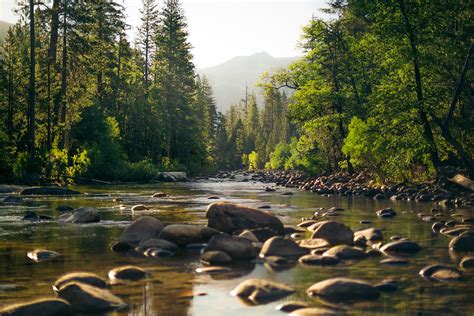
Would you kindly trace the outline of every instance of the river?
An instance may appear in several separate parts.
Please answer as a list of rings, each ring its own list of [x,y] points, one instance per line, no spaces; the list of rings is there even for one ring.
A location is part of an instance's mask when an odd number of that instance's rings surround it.
[[[92,271],[106,278],[108,270],[119,265],[134,264],[147,269],[153,274],[151,278],[137,284],[112,286],[112,292],[129,304],[128,309],[112,313],[118,315],[284,315],[274,307],[285,300],[301,300],[315,306],[323,306],[322,302],[306,296],[305,290],[313,283],[334,276],[352,276],[376,283],[386,279],[394,279],[398,284],[398,291],[383,294],[378,300],[348,306],[340,305],[347,314],[397,315],[406,314],[428,315],[433,314],[466,315],[474,312],[474,291],[473,272],[467,272],[463,281],[451,283],[435,283],[423,280],[417,272],[427,264],[442,263],[456,266],[460,259],[451,257],[448,251],[449,238],[431,231],[431,223],[424,222],[415,215],[419,212],[430,212],[436,204],[400,201],[378,201],[357,197],[322,196],[309,192],[300,192],[294,189],[279,188],[276,192],[263,192],[264,183],[251,181],[243,182],[238,178],[234,180],[210,180],[190,182],[137,185],[80,186],[73,188],[87,194],[69,197],[28,197],[21,206],[0,205],[0,308],[6,305],[44,296],[54,296],[51,286],[58,277],[68,272],[79,271]],[[379,263],[384,257],[370,257],[362,260],[345,262],[335,266],[311,267],[298,264],[287,270],[275,271],[260,263],[237,263],[231,266],[233,272],[220,275],[203,275],[193,272],[200,265],[198,251],[181,250],[172,258],[152,259],[136,258],[113,252],[110,248],[125,227],[141,215],[152,215],[167,223],[206,224],[205,211],[207,205],[214,201],[207,198],[211,195],[218,195],[224,200],[251,206],[271,205],[270,211],[279,216],[285,224],[297,224],[304,217],[310,217],[319,208],[338,206],[347,210],[338,218],[354,230],[371,227],[383,228],[384,241],[395,235],[409,238],[419,243],[424,248],[405,266],[387,266]],[[258,306],[247,306],[228,293],[243,280],[254,277],[276,280],[294,287],[296,293],[280,301]],[[54,222],[29,223],[21,220],[26,210],[33,210],[39,214],[57,217],[60,213],[54,209],[60,205],[69,205],[73,207],[92,206],[100,210],[101,223],[81,225],[65,225]],[[35,248],[43,248],[60,252],[63,256],[61,260],[35,263],[26,258],[26,252]],[[393,207],[399,215],[390,219],[379,219],[374,212],[385,207]],[[131,213],[130,207],[137,204],[152,206],[151,210]],[[473,208],[455,210],[466,218],[473,218]],[[167,198],[149,198],[152,194],[159,191],[169,194]],[[371,220],[371,225],[359,224],[360,220]],[[444,210],[445,219],[452,219],[448,212]],[[290,190],[294,195],[280,195]]]

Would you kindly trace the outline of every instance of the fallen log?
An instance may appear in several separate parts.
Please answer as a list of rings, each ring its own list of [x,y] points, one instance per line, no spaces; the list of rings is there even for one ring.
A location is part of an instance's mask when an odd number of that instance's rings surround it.
[[[455,183],[469,190],[474,191],[474,181],[460,174],[456,174],[455,176],[449,179],[450,181]]]

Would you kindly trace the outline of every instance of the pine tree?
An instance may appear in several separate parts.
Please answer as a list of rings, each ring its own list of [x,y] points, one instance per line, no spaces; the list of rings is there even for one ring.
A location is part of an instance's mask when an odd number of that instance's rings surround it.
[[[144,74],[143,74],[145,85],[145,89],[149,90],[148,89],[149,85],[150,64],[153,59],[154,55],[155,44],[156,30],[158,26],[158,13],[157,6],[154,0],[142,0],[142,8],[140,9],[141,19],[141,24],[138,30],[137,39],[136,41],[141,50],[141,52],[144,58]]]

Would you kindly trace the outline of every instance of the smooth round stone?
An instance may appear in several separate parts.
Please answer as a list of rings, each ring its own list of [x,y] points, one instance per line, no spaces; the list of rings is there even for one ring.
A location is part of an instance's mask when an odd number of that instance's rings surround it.
[[[74,210],[74,208],[67,205],[61,205],[57,207],[56,210],[60,212],[69,212]]]
[[[299,301],[287,301],[276,306],[275,309],[281,311],[281,312],[290,313],[298,309],[310,307],[309,306],[307,303]]]
[[[222,251],[229,255],[233,260],[247,260],[254,259],[257,255],[257,250],[252,243],[248,240],[244,238],[239,237],[220,234],[212,237],[207,246],[205,251]]]
[[[319,296],[324,299],[331,301],[346,301],[369,300],[373,300],[378,298],[380,294],[379,290],[366,281],[351,278],[337,277],[318,282],[309,287],[307,291],[308,295],[313,296]]]
[[[289,236],[293,239],[301,239],[305,237],[305,234],[303,233],[294,233]],[[300,245],[301,247],[301,244]]]
[[[460,267],[465,270],[472,269],[474,268],[474,257],[463,257],[460,263]]]
[[[451,237],[456,237],[461,235],[462,234],[471,230],[470,227],[448,227],[440,230],[440,233],[446,236]]]
[[[58,291],[60,290],[62,286],[70,282],[78,282],[90,285],[95,287],[102,288],[106,288],[107,284],[105,280],[99,276],[93,273],[87,272],[72,272],[74,273],[69,273],[63,276],[56,280],[53,286],[53,290]]]
[[[361,224],[369,224],[373,223],[369,220],[362,220],[358,222]]]
[[[340,246],[335,246],[323,253],[323,256],[327,256],[336,257],[342,260],[351,259],[359,259],[364,258],[367,256],[365,252],[357,248],[348,246],[346,245],[338,245]]]
[[[474,251],[474,233],[473,231],[469,231],[464,233],[457,237],[453,238],[449,244],[449,249],[456,252],[470,252]]]
[[[312,226],[314,224],[318,223],[318,221],[314,220],[306,220],[302,222],[297,225],[299,227],[306,228]]]
[[[306,255],[299,258],[299,262],[306,265],[334,265],[338,264],[341,260],[337,257],[333,256],[326,255],[328,256],[314,255]]]
[[[174,256],[174,252],[165,249],[155,248],[147,248],[149,249],[145,250],[143,254],[147,257],[150,258],[168,258]]]
[[[67,301],[59,298],[44,298],[22,303],[19,303],[0,308],[0,315],[5,316],[28,316],[32,315],[41,316],[66,316],[75,314],[70,305]]]
[[[121,299],[110,292],[110,291],[85,284],[76,282],[69,282],[60,288],[58,292],[58,296],[68,301],[72,308],[76,311],[83,313],[102,313],[122,308],[126,306],[126,305]]]
[[[177,245],[169,241],[161,239],[153,238],[151,238],[147,240],[141,241],[136,249],[137,252],[143,252],[150,248],[157,248],[172,251],[170,250],[175,250],[179,247]]]
[[[206,198],[210,200],[216,200],[221,198],[218,196],[213,195]]]
[[[406,240],[399,240],[387,244],[381,247],[380,251],[387,253],[405,253],[410,254],[418,252],[421,250],[421,247],[416,243],[412,241]]]
[[[132,212],[137,211],[142,211],[147,210],[150,208],[144,205],[140,204],[138,205],[132,206],[131,209]]]
[[[382,209],[376,212],[377,216],[381,218],[389,218],[393,217],[397,215],[396,211],[391,208],[384,208],[386,209]]]
[[[324,239],[332,245],[340,245],[338,244],[353,245],[354,234],[350,228],[343,224],[333,221],[323,221],[315,224],[307,229],[314,231],[311,239],[319,238]]]
[[[56,258],[61,256],[61,254],[57,252],[49,250],[39,249],[35,249],[35,250],[28,252],[27,253],[27,257],[36,262],[41,262],[55,259]]]
[[[441,222],[437,222],[433,223],[433,224],[431,228],[433,232],[438,232],[443,228],[446,226]]]
[[[223,264],[227,264],[231,262],[232,258],[226,253],[222,251],[206,251],[201,255],[200,260],[202,262],[209,265],[213,265],[218,264],[216,265]]]
[[[195,273],[206,274],[216,274],[230,272],[231,270],[231,269],[227,267],[217,266],[209,266],[205,267],[200,267],[195,270],[197,272]]]
[[[287,239],[277,236],[276,236],[269,239],[264,243],[262,248],[260,252],[260,257],[273,256],[294,257],[298,257],[306,254],[310,251],[308,249],[301,247],[291,239]]]
[[[196,243],[201,243],[204,241],[202,232],[200,227],[194,225],[180,224],[170,224],[172,225],[165,226],[161,232],[160,231],[159,239],[164,239],[174,243],[180,246],[185,246],[189,244]]]
[[[371,248],[367,250],[366,253],[369,256],[381,256],[382,254],[380,250],[378,249]]]
[[[398,286],[393,282],[389,281],[387,282],[382,282],[375,285],[375,287],[381,291],[382,292],[393,292],[397,290],[398,288]]]
[[[389,259],[385,259],[381,261],[380,260],[380,264],[389,265],[394,265],[398,266],[401,265],[405,265],[409,264],[409,261],[403,259],[393,258],[387,258]]]
[[[123,267],[118,267],[113,269],[108,272],[108,275],[109,279],[113,280],[126,281],[137,281],[143,279],[147,277],[147,272],[143,269],[139,267],[135,266],[121,266]]]
[[[201,250],[207,246],[207,244],[205,243],[190,243],[185,246],[186,249],[191,250]]]
[[[130,250],[131,248],[132,250],[132,245],[129,243],[125,241],[118,241],[118,242],[112,245],[111,249],[115,252],[125,252]]]
[[[162,192],[158,192],[156,193],[155,193],[151,196],[154,198],[160,198],[167,197],[168,195]]]
[[[456,268],[438,264],[434,264],[436,265],[431,265],[424,268],[418,273],[424,278],[431,281],[456,281],[462,279],[462,275],[461,271]]]
[[[58,222],[68,224],[78,224],[95,223],[100,222],[100,216],[98,212],[95,208],[91,207],[82,207],[77,209],[71,213],[67,213],[63,214],[58,217]]]
[[[395,241],[397,241],[401,239],[403,237],[397,236],[392,236],[391,235],[390,240]]]
[[[291,267],[295,264],[295,261],[284,257],[276,256],[267,256],[269,257],[265,257],[265,266],[270,268],[270,270],[282,270],[287,269]]]
[[[323,239],[317,238],[315,239],[306,239],[298,241],[299,246],[306,248],[313,249],[325,248],[330,246],[329,242]]]
[[[238,235],[238,236],[243,238],[247,239],[252,242],[259,242],[259,240],[255,235],[255,234],[248,230],[245,230]]]
[[[17,196],[8,196],[3,199],[3,204],[18,205],[22,204],[23,203],[23,199],[21,197]]]
[[[320,307],[310,307],[306,308],[298,309],[290,313],[289,316],[315,316],[322,315],[320,316],[340,315],[340,312],[326,308]]]
[[[293,289],[284,284],[273,281],[262,279],[247,279],[241,283],[231,291],[231,295],[236,296],[242,299],[253,303],[254,304],[263,304],[278,300],[287,296],[294,293]]]

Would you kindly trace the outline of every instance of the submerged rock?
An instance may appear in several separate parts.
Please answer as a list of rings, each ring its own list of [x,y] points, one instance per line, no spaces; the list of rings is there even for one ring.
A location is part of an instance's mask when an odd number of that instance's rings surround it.
[[[244,238],[234,236],[230,236],[222,234],[221,235],[217,235],[211,238],[206,248],[206,252],[209,251],[222,251],[229,255],[232,259],[237,260],[241,259],[242,260],[254,259],[257,255],[257,251],[250,241]]]
[[[276,236],[269,239],[264,243],[262,248],[260,252],[260,257],[272,256],[295,257],[299,257],[308,253],[309,252],[307,248],[300,247],[299,245],[292,240],[283,238],[278,236]]]
[[[233,291],[232,289],[231,295],[239,297],[247,301],[249,301],[255,304],[262,304],[274,301],[285,297],[295,292],[294,290],[286,285],[272,281],[261,279],[248,279],[239,284]]]
[[[213,274],[226,273],[231,271],[231,269],[227,267],[217,266],[209,266],[205,267],[200,267],[195,269],[196,273],[197,273],[204,274],[202,273],[209,274]]]
[[[335,315],[340,315],[341,313],[335,310],[330,309],[321,307],[308,307],[306,308],[298,309],[290,313],[289,316],[311,316],[322,315],[326,316]]]
[[[45,220],[50,220],[54,219],[50,216],[44,215],[39,215],[35,212],[31,211],[26,211],[24,216],[22,220],[34,222]]]
[[[285,302],[276,306],[275,309],[283,312],[290,313],[296,310],[308,307],[310,306],[306,303],[301,301],[288,301],[286,302]]]
[[[53,286],[53,290],[58,291],[60,290],[62,286],[70,282],[78,282],[90,285],[95,287],[102,288],[106,288],[107,284],[105,280],[99,276],[93,273],[87,272],[72,272],[74,273],[69,273],[63,276],[56,280]]]
[[[310,254],[312,255],[306,255],[299,258],[299,262],[306,265],[320,265],[324,266],[329,265],[335,265],[339,263],[341,261],[338,257],[326,255],[324,256],[320,255],[316,255]]]
[[[56,206],[56,210],[60,212],[70,212],[74,210],[74,208],[67,205],[61,205],[57,207]]]
[[[465,252],[474,251],[474,231],[469,231],[463,233],[457,237],[453,238],[450,242],[449,245],[449,249],[456,252]]]
[[[58,296],[68,301],[71,306],[75,311],[85,313],[101,313],[125,307],[126,306],[123,301],[108,290],[77,282],[69,282],[60,288],[58,292]]]
[[[342,244],[351,245],[353,244],[354,234],[350,228],[343,224],[338,222],[332,221],[322,221],[324,222],[319,222],[309,227],[310,230],[314,231],[312,237],[313,239],[318,238],[323,239],[327,241],[332,245],[337,245]]]
[[[120,241],[124,241],[129,243],[135,245],[150,239],[157,238],[163,229],[164,225],[160,220],[150,216],[144,216],[137,219],[124,230],[120,236]]]
[[[39,249],[35,249],[35,250],[28,252],[27,253],[27,257],[36,262],[41,262],[55,259],[56,258],[61,256],[61,254],[57,252],[49,250]]]
[[[397,215],[396,211],[391,208],[384,208],[386,209],[382,209],[376,212],[377,216],[381,218],[389,218],[393,217]]]
[[[261,228],[269,228],[280,234],[284,234],[284,227],[281,221],[274,216],[260,210],[236,204],[224,202],[217,202],[209,205],[206,211],[206,218],[208,218],[208,226],[230,234],[238,230]]]
[[[200,227],[192,225],[180,224],[172,224],[164,227],[159,236],[160,240],[161,239],[167,240],[174,243],[179,246],[185,246],[192,243],[203,243],[204,241],[201,231]]]
[[[418,252],[421,250],[421,247],[416,243],[412,241],[406,240],[399,240],[387,244],[381,247],[380,250],[381,251],[385,253],[403,253],[410,254]]]
[[[424,268],[418,273],[424,278],[431,281],[456,281],[462,279],[462,272],[456,268],[438,264],[434,264],[436,265],[431,265]]]
[[[319,296],[330,301],[346,301],[369,300],[373,300],[378,298],[380,294],[379,290],[366,281],[357,279],[338,277],[340,278],[332,278],[314,284],[306,290],[309,296]]]
[[[132,206],[131,209],[132,212],[138,211],[142,211],[147,210],[150,208],[144,205],[140,204],[138,205]]]
[[[376,228],[368,228],[363,230],[357,231],[354,234],[354,240],[356,240],[359,238],[364,237],[367,241],[371,242],[382,241],[383,239],[382,231],[380,229]]]
[[[200,258],[200,261],[206,264],[211,265],[227,264],[231,262],[232,258],[226,253],[222,251],[207,251],[202,254]]]
[[[472,269],[474,268],[474,257],[463,257],[460,263],[460,267],[465,270]]]
[[[178,247],[177,245],[169,241],[162,239],[150,238],[152,239],[145,240],[140,242],[139,245],[134,249],[138,252],[143,252],[151,248],[157,248],[170,251],[177,249]]]
[[[77,195],[81,194],[80,192],[72,190],[66,188],[56,187],[32,187],[30,188],[26,188],[22,190],[20,194],[23,195]]]
[[[58,298],[43,298],[27,302],[10,305],[0,309],[0,315],[5,316],[29,316],[33,315],[40,316],[64,316],[73,315],[74,313],[69,303],[65,300]]]
[[[22,198],[18,196],[15,196],[11,195],[13,196],[8,196],[3,199],[3,204],[18,205],[22,204],[23,203],[23,199]]]
[[[323,256],[326,256],[335,257],[342,260],[353,259],[359,259],[364,258],[368,255],[365,252],[357,248],[348,246],[346,245],[339,245],[331,248],[323,253]]]
[[[58,220],[61,223],[71,223],[78,224],[89,223],[93,223],[100,222],[100,216],[95,208],[91,207],[83,207],[78,209],[72,213],[69,213],[61,215]]]
[[[108,272],[108,276],[110,280],[117,281],[137,281],[146,278],[148,274],[145,270],[139,267],[135,266],[121,266],[123,267],[118,267],[113,269]]]

